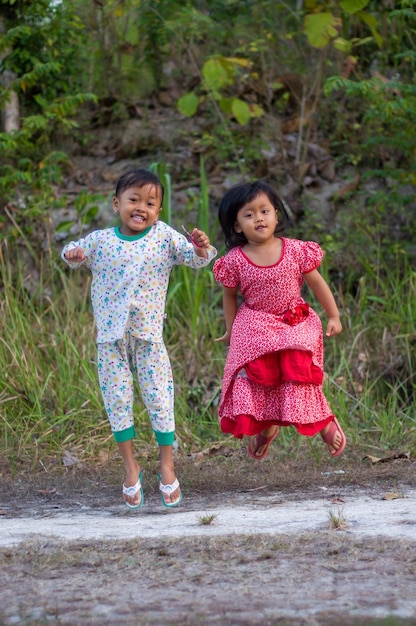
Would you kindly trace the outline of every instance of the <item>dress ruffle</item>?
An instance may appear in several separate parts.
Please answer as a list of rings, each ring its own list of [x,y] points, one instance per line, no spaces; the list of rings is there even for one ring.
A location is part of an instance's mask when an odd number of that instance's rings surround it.
[[[323,420],[332,415],[330,407],[319,385],[290,382],[285,382],[277,386],[265,386],[251,380],[246,376],[242,375],[235,377],[234,384],[229,387],[221,405],[221,418],[226,417],[233,419],[240,415],[251,415],[260,422],[277,420],[279,422],[284,422],[296,424],[305,424]]]
[[[275,425],[282,426],[294,426],[299,433],[304,436],[314,436],[323,430],[334,419],[333,415],[319,422],[315,422],[310,424],[293,424],[289,422],[278,421],[276,420],[259,422],[251,416],[245,415],[239,415],[237,419],[231,419],[224,417],[221,420],[221,429],[223,433],[231,434],[235,437],[241,439],[245,436],[254,436]]]

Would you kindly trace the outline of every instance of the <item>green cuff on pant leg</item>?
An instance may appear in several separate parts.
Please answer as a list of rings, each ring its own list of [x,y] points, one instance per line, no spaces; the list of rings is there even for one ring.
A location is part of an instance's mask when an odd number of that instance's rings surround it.
[[[130,440],[135,438],[135,431],[134,426],[132,426],[128,428],[120,431],[113,431],[113,435],[116,442],[122,442]]]
[[[166,433],[164,432],[154,431],[155,437],[158,444],[164,446],[173,445],[175,438],[175,431],[170,432]]]

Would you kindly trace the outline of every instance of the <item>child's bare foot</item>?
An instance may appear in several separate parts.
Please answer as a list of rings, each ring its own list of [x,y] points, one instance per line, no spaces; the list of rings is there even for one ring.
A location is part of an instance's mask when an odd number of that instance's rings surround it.
[[[346,438],[339,424],[338,420],[335,417],[334,420],[327,425],[321,432],[321,436],[325,443],[328,445],[330,453],[333,457],[338,456],[344,451],[346,444]]]
[[[167,506],[176,506],[181,501],[182,497],[181,490],[173,467],[162,467],[159,475],[160,483],[161,483],[160,488],[162,498],[162,502]]]
[[[131,506],[136,507],[140,506],[141,500],[141,485],[138,485],[140,478],[141,471],[140,470],[140,465],[136,464],[133,467],[126,470],[125,480],[123,484],[123,498],[126,503]],[[125,491],[128,492],[130,487],[131,495]],[[136,491],[132,488],[138,486]]]
[[[272,443],[278,434],[279,430],[279,426],[274,425],[269,428],[264,430],[259,434],[252,438],[248,446],[247,451],[248,455],[253,459],[260,460],[265,458]]]

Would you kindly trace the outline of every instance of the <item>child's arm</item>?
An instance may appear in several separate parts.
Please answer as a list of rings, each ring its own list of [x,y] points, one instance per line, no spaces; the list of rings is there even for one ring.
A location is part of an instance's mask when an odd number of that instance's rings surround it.
[[[234,320],[238,309],[237,298],[238,287],[231,288],[223,287],[223,308],[226,326],[226,331],[224,335],[215,341],[223,341],[229,345],[231,335],[231,331]]]
[[[328,285],[317,269],[314,270],[303,275],[306,283],[313,292],[320,303],[325,310],[328,316],[328,322],[326,330],[326,337],[334,336],[340,333],[342,329],[338,307],[337,306],[333,295]]]

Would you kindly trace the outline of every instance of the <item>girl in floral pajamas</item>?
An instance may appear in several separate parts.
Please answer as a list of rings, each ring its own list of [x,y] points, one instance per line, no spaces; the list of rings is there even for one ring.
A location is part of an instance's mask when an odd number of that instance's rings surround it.
[[[322,327],[319,317],[301,296],[301,289],[304,282],[310,287],[328,315],[326,337],[336,336],[342,329],[338,309],[329,287],[318,271],[323,252],[317,243],[279,237],[288,215],[280,198],[271,186],[263,181],[238,184],[227,192],[220,203],[219,218],[229,252],[216,261],[213,269],[216,280],[222,283],[226,333],[217,340],[226,342],[229,346],[225,365],[219,414],[221,430],[236,437],[251,436],[247,453],[253,459],[264,459],[281,426],[293,425],[301,434],[311,436],[320,433],[332,456],[339,456],[345,448],[346,438],[322,391],[323,369],[323,344]],[[238,292],[245,300],[238,306]]]
[[[143,505],[142,471],[134,456],[133,441],[135,434],[133,411],[133,379],[137,378],[142,395],[160,451],[160,488],[162,503],[168,507],[177,506],[183,496],[174,470],[173,447],[175,430],[174,413],[174,390],[170,362],[163,339],[164,309],[170,274],[174,265],[186,265],[193,268],[203,268],[217,255],[205,233],[195,228],[191,234],[191,242],[158,219],[162,208],[164,189],[158,177],[142,168],[125,174],[118,181],[112,203],[114,211],[120,216],[121,226],[92,232],[84,238],[67,244],[62,251],[62,257],[70,267],[84,266],[92,272],[91,298],[97,330],[98,374],[105,407],[118,448],[123,458],[125,473],[123,497],[127,506],[136,510]]]

